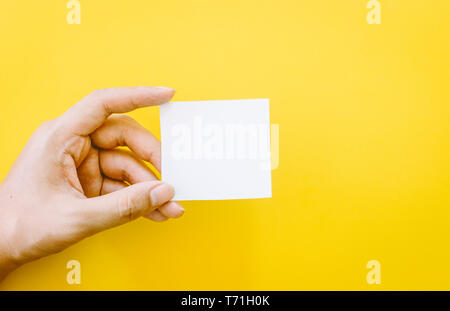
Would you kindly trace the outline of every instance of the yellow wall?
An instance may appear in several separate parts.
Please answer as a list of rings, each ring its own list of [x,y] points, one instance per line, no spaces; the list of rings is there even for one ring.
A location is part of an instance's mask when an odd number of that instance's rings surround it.
[[[280,124],[280,167],[273,172],[273,198],[261,200],[190,202],[185,204],[187,211],[183,219],[160,224],[140,220],[92,237],[58,254],[24,266],[10,275],[0,286],[3,290],[79,290],[306,290],[351,289],[355,290],[450,289],[450,124],[450,2],[446,0],[381,0],[381,25],[369,25],[366,21],[366,0],[218,0],[165,1],[137,0],[119,1],[81,0],[81,25],[69,25],[66,21],[66,0],[34,1],[2,0],[0,4],[0,149],[0,181],[4,177],[29,137],[41,122],[57,116],[92,90],[104,87],[143,85],[171,86],[177,89],[176,100],[271,98],[271,122]],[[131,114],[159,137],[159,115],[157,107]],[[66,262],[72,259],[80,260],[82,270],[82,285],[66,284]],[[367,262],[373,258],[381,263],[382,281],[380,285],[367,285]]]

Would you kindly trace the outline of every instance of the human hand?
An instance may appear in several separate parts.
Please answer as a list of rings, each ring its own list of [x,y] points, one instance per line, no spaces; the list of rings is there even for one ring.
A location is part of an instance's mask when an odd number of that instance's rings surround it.
[[[149,132],[130,117],[123,115],[110,116],[115,113],[124,113],[140,108],[167,103],[173,96],[175,91],[169,88],[136,87],[98,90],[83,99],[58,118],[44,123],[33,135],[0,186],[0,279],[12,270],[24,263],[58,252],[90,235],[130,221],[142,216],[158,221],[181,216],[185,210],[176,202],[170,201],[174,193],[172,187],[158,180],[142,160],[152,163],[156,169],[160,170],[161,154],[159,141]],[[119,146],[128,146],[130,151],[115,148]]]

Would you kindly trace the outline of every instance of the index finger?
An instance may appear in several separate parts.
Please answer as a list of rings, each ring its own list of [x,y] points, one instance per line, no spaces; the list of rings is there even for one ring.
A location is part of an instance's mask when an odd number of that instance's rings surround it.
[[[140,86],[136,87],[125,87],[97,90],[92,93],[73,106],[61,116],[62,122],[61,126],[74,134],[81,136],[89,135],[102,125],[105,120],[113,113],[125,113],[140,108],[162,104],[167,102],[173,97],[175,90],[164,87],[151,87]]]

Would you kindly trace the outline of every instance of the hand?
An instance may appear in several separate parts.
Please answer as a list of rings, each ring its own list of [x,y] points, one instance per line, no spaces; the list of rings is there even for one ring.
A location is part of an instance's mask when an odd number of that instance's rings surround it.
[[[114,113],[125,113],[138,108],[167,103],[173,96],[174,90],[167,88],[136,87],[132,88],[118,88],[95,91],[75,105],[57,119],[45,122],[33,135],[0,187],[0,279],[12,270],[25,263],[62,250],[88,236],[143,216],[156,221],[160,221],[181,216],[185,210],[177,203],[170,201],[174,193],[172,187],[158,180],[142,160],[152,163],[156,169],[160,171],[160,143],[154,136],[130,117],[123,115],[110,116]],[[127,146],[131,151],[114,148],[119,146]]]

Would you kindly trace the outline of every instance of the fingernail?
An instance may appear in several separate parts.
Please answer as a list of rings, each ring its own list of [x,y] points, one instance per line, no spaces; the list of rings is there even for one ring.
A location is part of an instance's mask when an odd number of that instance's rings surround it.
[[[176,217],[179,217],[184,214],[185,210],[179,203],[175,202],[174,201],[174,206],[177,212],[178,212],[177,214],[178,216]]]
[[[174,195],[174,191],[173,187],[165,183],[164,183],[151,190],[150,195],[152,206],[159,206],[170,200],[173,196]]]
[[[175,90],[173,89],[168,87],[158,86],[156,87],[154,87],[162,90],[169,91],[170,90],[171,91]]]

